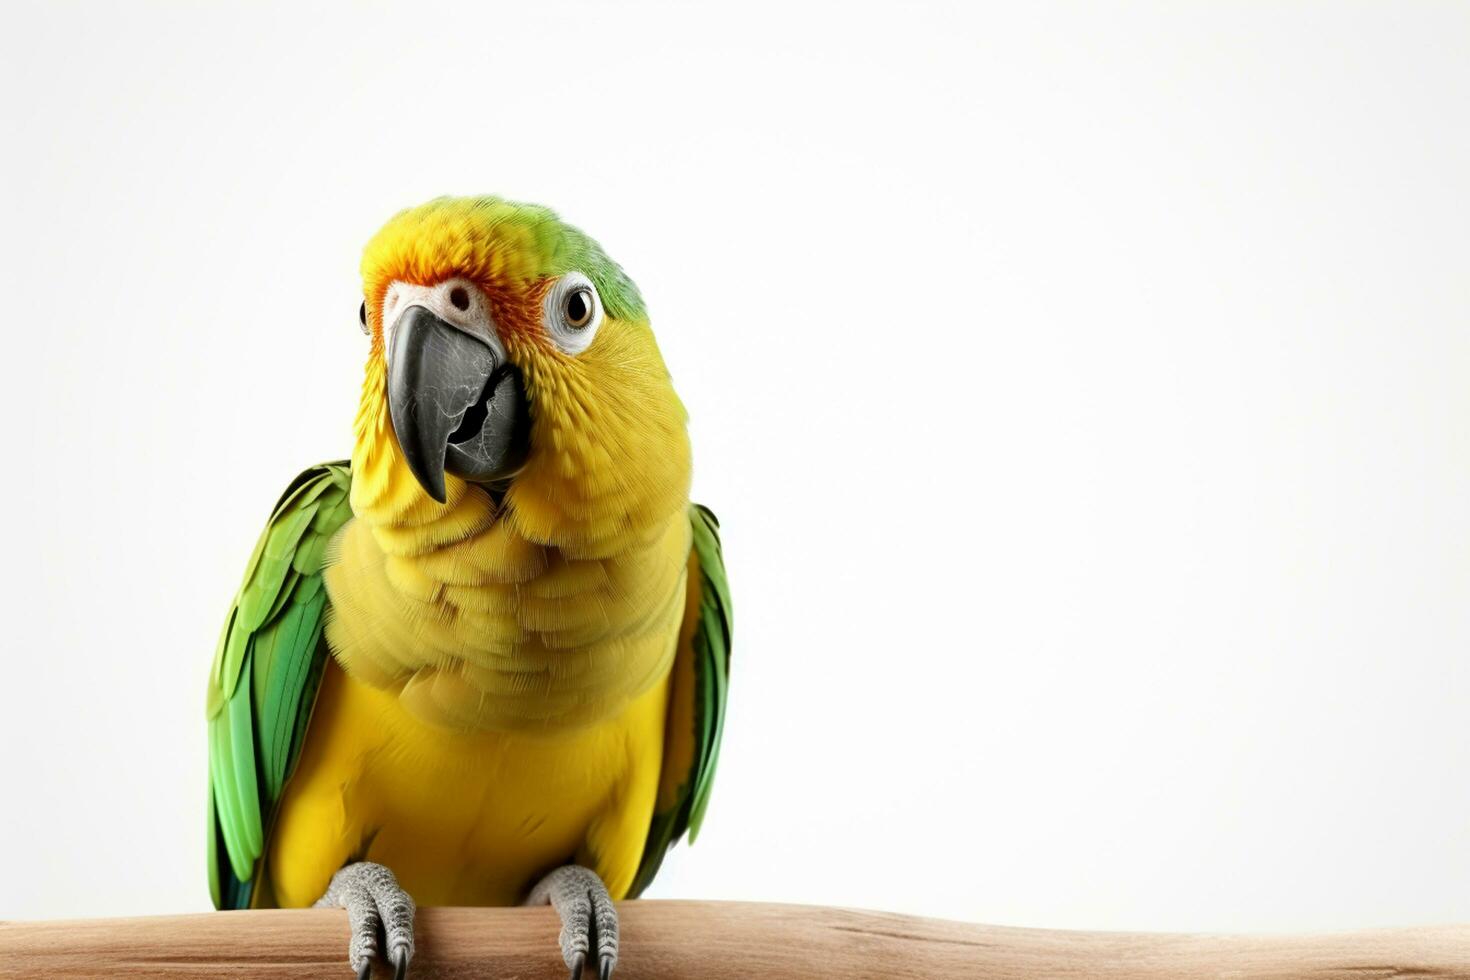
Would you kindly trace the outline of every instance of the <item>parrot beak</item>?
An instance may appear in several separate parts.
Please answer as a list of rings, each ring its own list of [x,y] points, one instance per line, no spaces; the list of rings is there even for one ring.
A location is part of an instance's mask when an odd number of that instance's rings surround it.
[[[424,490],[440,504],[446,501],[445,471],[472,482],[491,483],[510,479],[525,461],[528,448],[528,417],[525,391],[520,372],[484,342],[450,325],[424,306],[414,304],[401,312],[393,328],[389,352],[388,400],[391,422],[408,466]]]

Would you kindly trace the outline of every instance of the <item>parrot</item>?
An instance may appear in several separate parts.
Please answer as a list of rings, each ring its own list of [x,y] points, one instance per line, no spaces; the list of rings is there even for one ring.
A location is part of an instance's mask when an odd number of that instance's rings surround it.
[[[639,289],[593,240],[546,208],[488,196],[438,198],[395,214],[369,241],[362,254],[359,323],[368,351],[349,458],[309,467],[286,486],[255,546],[217,643],[207,683],[209,888],[216,909],[331,907],[346,909],[350,930],[346,964],[364,979],[384,960],[400,980],[410,973],[417,905],[552,905],[561,923],[559,954],[574,979],[587,969],[608,980],[620,957],[616,901],[641,894],[679,839],[696,839],[708,805],[727,709],[733,621],[718,522],[711,511],[690,501],[691,455],[686,412],[660,354]]]

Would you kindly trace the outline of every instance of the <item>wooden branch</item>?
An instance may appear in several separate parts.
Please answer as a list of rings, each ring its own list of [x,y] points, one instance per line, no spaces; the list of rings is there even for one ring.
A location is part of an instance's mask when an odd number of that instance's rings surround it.
[[[881,913],[763,904],[636,900],[620,905],[623,947],[618,980],[811,977],[848,978],[1083,978],[1147,980],[1310,978],[1470,977],[1470,925],[1303,936],[1254,936],[1072,932],[983,926]],[[351,978],[346,961],[348,926],[341,910],[293,910],[220,913],[124,919],[0,923],[0,977],[166,977]],[[557,922],[551,909],[424,908],[419,913],[413,980],[480,977],[559,980],[567,976],[556,948]]]

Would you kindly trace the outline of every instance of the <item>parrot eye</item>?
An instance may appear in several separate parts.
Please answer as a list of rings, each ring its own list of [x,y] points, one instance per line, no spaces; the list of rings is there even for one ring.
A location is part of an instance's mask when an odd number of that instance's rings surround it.
[[[589,347],[603,318],[603,311],[596,289],[588,277],[579,272],[568,272],[547,291],[544,310],[545,327],[551,339],[560,350],[568,354],[577,354]]]
[[[577,289],[569,294],[564,302],[564,311],[567,325],[579,330],[583,328],[591,321],[593,309],[593,302],[590,290],[586,289]]]
[[[365,301],[360,305],[359,318],[362,330],[365,335],[369,333],[367,317],[366,305]]]

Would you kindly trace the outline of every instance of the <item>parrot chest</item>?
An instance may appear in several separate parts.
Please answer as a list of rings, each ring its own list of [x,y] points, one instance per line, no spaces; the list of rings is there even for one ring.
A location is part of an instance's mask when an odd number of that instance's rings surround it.
[[[382,862],[422,904],[500,905],[517,903],[540,875],[571,860],[594,868],[617,897],[631,886],[648,832],[661,770],[669,679],[684,612],[691,531],[682,511],[649,530],[636,545],[604,558],[574,558],[520,539],[502,520],[480,525],[451,508],[438,523],[391,528],[353,519],[339,532],[324,580],[331,606],[325,635],[332,652],[295,772],[287,784],[269,844],[263,901],[298,907],[316,901],[339,866],[356,859]]]
[[[277,903],[286,906],[309,905],[321,895],[335,869],[353,859],[387,864],[421,904],[505,905],[517,903],[542,873],[573,860],[593,865],[611,886],[632,880],[648,826],[661,763],[667,684],[656,684],[614,717],[575,732],[539,736],[511,733],[452,733],[427,724],[405,710],[391,693],[361,684],[329,664],[297,771],[288,785],[269,849],[268,876]]]
[[[658,522],[627,547],[603,557],[577,557],[523,540],[503,519],[480,528],[453,508],[436,522],[406,528],[381,526],[359,519],[346,524],[334,542],[336,558],[324,575],[332,609],[325,632],[336,661],[354,678],[372,686],[394,690],[407,711],[438,726],[461,730],[545,732],[576,729],[611,717],[669,673],[684,605],[691,531],[682,510]]]

